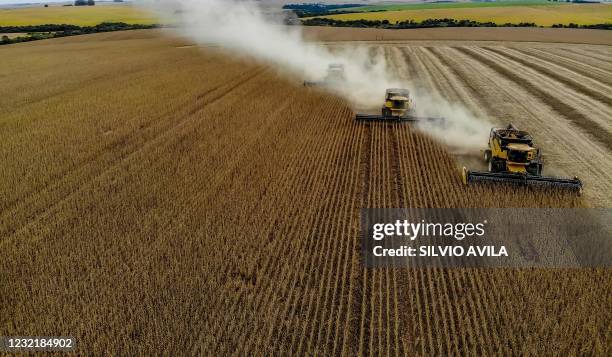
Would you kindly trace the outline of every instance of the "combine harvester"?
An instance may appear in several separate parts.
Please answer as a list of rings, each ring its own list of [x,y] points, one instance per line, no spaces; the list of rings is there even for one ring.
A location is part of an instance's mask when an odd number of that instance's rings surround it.
[[[444,118],[428,117],[420,117],[415,115],[415,105],[407,89],[393,88],[386,90],[385,97],[385,102],[381,111],[381,115],[363,114],[357,114],[355,118],[356,121],[377,121],[400,122],[408,121],[413,122],[424,120],[437,121],[442,121]]]
[[[540,149],[534,146],[532,137],[527,132],[519,130],[511,124],[507,127],[491,129],[488,145],[488,149],[484,151],[484,158],[488,165],[488,172],[469,171],[463,166],[463,183],[467,185],[474,182],[492,182],[509,183],[523,185],[535,185],[573,189],[581,193],[582,189],[582,183],[576,176],[572,179],[542,176],[543,162]]]
[[[325,77],[322,81],[304,81],[303,85],[308,87],[315,86],[325,87],[330,86],[336,86],[342,84],[346,82],[346,78],[345,74],[344,65],[335,63],[337,64],[329,64],[327,69],[327,73]]]

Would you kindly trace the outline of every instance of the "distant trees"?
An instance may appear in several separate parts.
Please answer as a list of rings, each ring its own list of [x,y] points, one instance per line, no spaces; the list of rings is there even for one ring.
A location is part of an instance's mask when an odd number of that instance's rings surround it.
[[[554,24],[553,23],[552,28],[572,28],[591,29],[612,30],[612,24],[610,23],[602,24],[580,25],[574,23],[570,23],[568,24]]]
[[[317,17],[303,20],[302,24],[306,26],[321,26],[344,27],[373,28],[400,29],[421,28],[444,27],[538,27],[537,23],[526,23],[528,22],[499,24],[492,22],[481,22],[469,20],[459,20],[446,18],[442,19],[427,19],[420,22],[412,20],[399,21],[392,24],[387,20],[368,20],[364,19],[343,21],[331,18],[321,18]],[[603,29],[612,30],[612,24],[579,25],[572,23],[566,25],[560,24],[556,24],[551,27],[555,28],[564,27],[572,28],[595,29]]]
[[[74,3],[75,6],[93,6],[95,5],[95,1],[93,0],[76,0]]]
[[[283,9],[298,10],[312,12],[320,12],[328,10],[334,10],[346,8],[361,7],[365,5],[361,4],[335,4],[313,3],[302,3],[300,4],[287,4],[282,7]]]
[[[10,38],[5,35],[0,39],[0,45],[14,43],[31,41],[57,37],[62,37],[101,32],[106,32],[127,30],[140,29],[149,29],[159,27],[159,25],[128,24],[119,22],[120,23],[103,23],[93,26],[80,26],[63,24],[59,25],[48,24],[44,25],[24,26],[0,26],[0,33],[26,33],[29,35]]]
[[[412,20],[406,20],[392,24],[387,20],[367,20],[363,19],[357,20],[349,20],[345,21],[327,18],[305,19],[302,23],[307,26],[325,26],[348,27],[357,27],[366,28],[370,27],[379,28],[397,29],[416,28],[443,27],[496,27],[498,24],[491,22],[480,22],[469,20],[458,20],[446,18],[442,19],[427,19],[420,22]],[[533,23],[522,23],[520,24],[505,24],[502,26],[510,26],[533,27],[538,26]]]
[[[287,4],[282,7],[285,10],[292,10],[299,18],[304,17],[323,16],[331,14],[339,14],[352,13],[355,11],[349,11],[343,10],[356,7],[360,7],[364,4],[334,4],[312,3],[302,3],[300,4]]]

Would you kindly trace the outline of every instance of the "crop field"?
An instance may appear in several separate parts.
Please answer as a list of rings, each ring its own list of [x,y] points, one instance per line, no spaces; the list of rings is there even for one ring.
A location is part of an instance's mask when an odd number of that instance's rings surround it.
[[[521,6],[555,6],[566,5],[565,3],[553,2],[545,0],[498,0],[500,1],[488,2],[440,2],[418,3],[400,3],[392,4],[372,5],[357,7],[346,8],[341,10],[360,11],[364,12],[379,11],[392,11],[418,9],[440,9],[447,8],[451,9],[464,8],[504,7]]]
[[[154,24],[159,22],[156,18],[141,8],[128,5],[109,5],[87,6],[52,6],[46,8],[41,6],[37,7],[13,8],[0,9],[0,26],[18,26],[52,24],[66,24],[82,26],[93,26],[105,22],[122,22],[130,24]]]
[[[454,7],[412,8],[408,6],[403,10],[376,12],[363,12],[323,16],[340,20],[387,20],[392,23],[410,20],[421,21],[428,19],[436,19],[451,18],[459,20],[470,20],[482,22],[493,22],[499,24],[510,23],[517,24],[522,22],[535,23],[540,26],[550,26],[554,24],[566,24],[573,23],[581,25],[612,23],[612,4],[564,4],[545,6],[489,6],[467,7]]]
[[[27,33],[0,33],[0,38],[4,37],[2,36],[7,36],[9,38],[13,38],[27,35]]]
[[[359,28],[316,26],[306,26],[303,33],[308,40],[321,42],[362,41],[388,42],[426,40],[481,41],[543,42],[548,43],[612,45],[612,38],[607,30],[594,30],[563,28],[537,28],[503,27],[487,28],[489,27],[433,28],[403,29],[392,30],[377,28]]]
[[[431,42],[371,43],[372,51],[383,53],[402,76],[422,88],[460,103],[497,124],[514,123],[531,131],[540,141],[550,166],[560,174],[579,174],[586,183],[585,195],[517,187],[462,186],[459,173],[460,162],[442,145],[409,125],[354,123],[352,109],[340,99],[275,74],[274,68],[229,58],[211,48],[190,47],[184,42],[152,30],[95,34],[0,47],[0,159],[0,335],[75,335],[80,350],[92,354],[143,355],[174,354],[179,351],[200,355],[261,355],[293,353],[315,355],[547,355],[553,349],[560,355],[609,355],[611,350],[612,282],[606,269],[365,269],[360,262],[360,209],[366,207],[611,207],[612,71],[608,46],[502,42]]]

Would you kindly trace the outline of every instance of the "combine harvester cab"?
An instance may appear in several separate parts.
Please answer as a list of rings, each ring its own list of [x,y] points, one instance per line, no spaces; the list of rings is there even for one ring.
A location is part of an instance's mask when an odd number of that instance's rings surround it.
[[[463,182],[467,185],[474,182],[493,182],[566,188],[577,190],[580,194],[582,190],[582,183],[577,177],[571,178],[562,178],[542,176],[543,162],[540,149],[534,146],[532,137],[527,132],[519,130],[511,124],[505,128],[493,128],[490,133],[488,147],[484,152],[484,158],[488,165],[488,172],[468,171],[464,166],[462,176]]]
[[[396,88],[386,89],[385,98],[385,102],[382,107],[380,115],[372,114],[358,114],[354,117],[356,121],[379,121],[396,122],[430,120],[434,120],[439,121],[443,120],[442,118],[422,117],[415,116],[415,104],[408,89]]]

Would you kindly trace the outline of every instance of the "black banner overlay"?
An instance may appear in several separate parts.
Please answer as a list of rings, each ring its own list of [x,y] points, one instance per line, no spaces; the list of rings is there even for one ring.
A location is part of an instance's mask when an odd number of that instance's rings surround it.
[[[612,260],[612,209],[551,209],[529,208],[469,209],[428,209],[409,208],[405,209],[361,209],[362,260],[365,267],[538,267],[561,268],[610,267]]]

